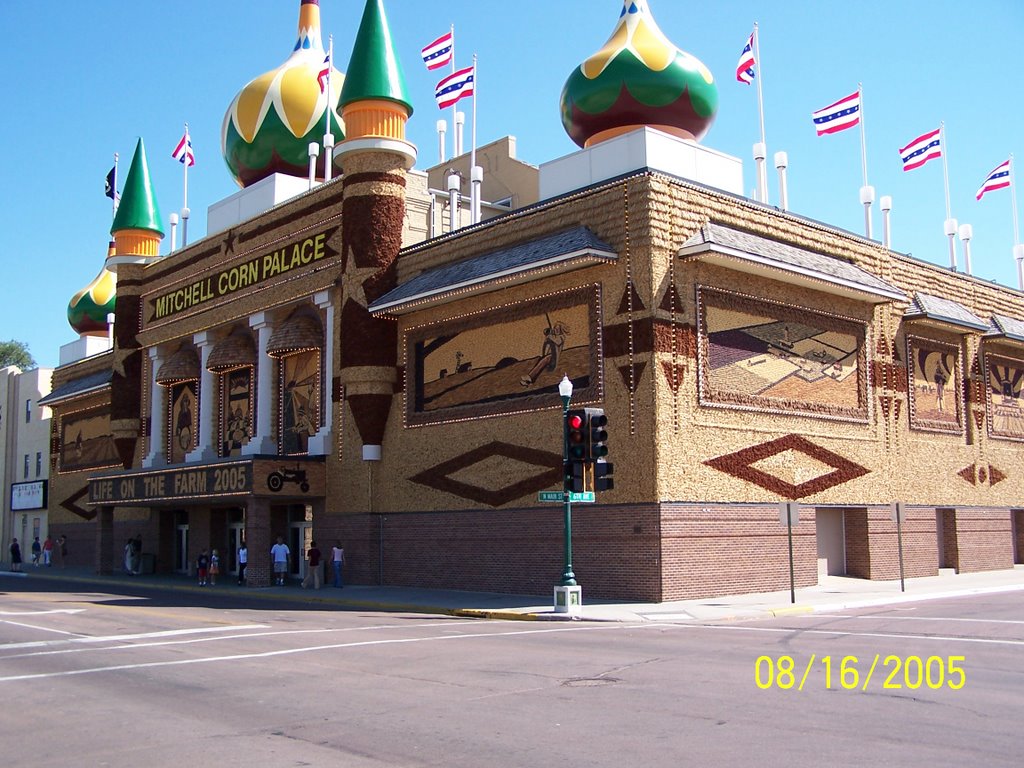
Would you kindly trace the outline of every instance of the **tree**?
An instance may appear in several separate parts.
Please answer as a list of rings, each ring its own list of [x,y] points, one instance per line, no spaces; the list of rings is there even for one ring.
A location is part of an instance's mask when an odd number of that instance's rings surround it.
[[[27,346],[24,342],[13,340],[4,342],[0,342],[0,368],[13,365],[17,366],[23,370],[33,369],[37,367],[35,362]]]

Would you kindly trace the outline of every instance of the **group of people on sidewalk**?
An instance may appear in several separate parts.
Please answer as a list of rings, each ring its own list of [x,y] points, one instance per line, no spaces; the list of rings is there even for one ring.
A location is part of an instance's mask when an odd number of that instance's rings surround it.
[[[39,540],[39,536],[35,537],[31,547],[32,565],[38,568],[41,564],[45,567],[50,567],[55,564],[61,568],[65,567],[65,563],[68,552],[66,536],[61,535],[55,540],[48,535],[42,544]],[[17,538],[13,538],[10,548],[11,571],[18,572],[22,571],[23,557],[20,544]]]
[[[306,574],[300,586],[320,589],[323,585],[323,554],[313,539],[306,553]],[[220,572],[220,560],[218,550],[214,548],[208,556],[205,547],[196,559],[196,572],[200,586],[215,585],[217,576]],[[291,558],[291,550],[279,535],[276,542],[270,549],[275,585],[283,586],[288,575]],[[343,588],[343,569],[345,558],[341,542],[337,540],[331,551],[331,561],[333,572],[333,587]],[[238,585],[246,584],[246,574],[248,563],[248,549],[244,540],[237,549],[238,575]]]

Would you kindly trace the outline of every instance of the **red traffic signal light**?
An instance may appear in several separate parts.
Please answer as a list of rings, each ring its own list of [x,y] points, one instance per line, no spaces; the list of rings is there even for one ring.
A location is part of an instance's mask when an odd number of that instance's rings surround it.
[[[587,454],[588,436],[586,429],[586,410],[569,410],[565,416],[565,434],[567,457],[570,461],[584,460]]]

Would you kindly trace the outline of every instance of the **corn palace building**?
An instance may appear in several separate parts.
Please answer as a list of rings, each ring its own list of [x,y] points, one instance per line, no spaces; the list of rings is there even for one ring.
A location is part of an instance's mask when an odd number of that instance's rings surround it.
[[[563,569],[562,507],[538,502],[538,492],[562,489],[562,405],[557,386],[564,375],[573,383],[572,407],[603,407],[608,419],[615,488],[573,508],[574,571],[590,597],[657,601],[786,588],[789,584],[787,528],[780,523],[780,503],[793,502],[800,515],[792,530],[796,586],[816,584],[820,573],[893,580],[900,574],[892,502],[899,502],[906,576],[1010,568],[1024,557],[1024,407],[1024,294],[889,251],[879,243],[743,197],[741,162],[699,144],[718,104],[713,75],[661,33],[644,3],[628,0],[607,46],[572,72],[562,97],[562,122],[581,150],[535,168],[516,160],[511,139],[480,148],[485,203],[479,218],[443,189],[448,167],[471,176],[465,155],[427,172],[413,170],[416,152],[403,135],[411,108],[380,0],[368,0],[341,92],[311,104],[322,54],[317,0],[302,0],[296,52],[279,68],[249,83],[230,106],[224,124],[224,159],[244,190],[211,210],[208,237],[160,256],[163,227],[140,141],[115,220],[111,250],[94,290],[76,295],[68,314],[83,340],[107,333],[106,314],[113,312],[112,349],[62,364],[53,375],[51,519],[102,573],[118,567],[125,539],[140,534],[156,571],[187,571],[201,549],[219,548],[230,570],[240,541],[249,543],[249,585],[270,584],[269,546],[281,535],[296,553],[315,537],[322,546],[343,542],[349,582],[545,594]],[[307,152],[328,108],[335,136],[333,180],[309,187]]]

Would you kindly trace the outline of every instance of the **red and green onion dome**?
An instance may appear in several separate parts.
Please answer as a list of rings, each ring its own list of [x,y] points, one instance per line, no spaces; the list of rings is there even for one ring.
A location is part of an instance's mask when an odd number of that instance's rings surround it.
[[[327,79],[319,76],[325,68],[326,53],[321,38],[319,0],[300,0],[298,38],[291,56],[280,66],[250,81],[236,96],[227,110],[222,127],[222,152],[231,174],[242,188],[276,173],[308,177],[310,143],[322,144],[325,132],[325,116],[328,106]],[[344,138],[343,122],[337,110],[337,106],[345,76],[332,63],[329,87],[331,105],[330,126],[336,144]],[[322,177],[324,157],[322,148],[318,160],[318,177]]]
[[[88,285],[73,296],[68,306],[67,315],[69,323],[74,330],[82,336],[95,335],[106,335],[108,329],[107,315],[114,312],[116,293],[116,276],[104,266],[100,272]],[[111,242],[108,251],[108,259],[113,253],[115,243]]]
[[[582,148],[641,127],[652,127],[680,137],[699,141],[707,132],[717,112],[718,94],[711,71],[694,56],[679,49],[662,33],[650,13],[646,0],[624,0],[624,7],[615,30],[603,48],[588,59],[570,75],[563,89],[561,100],[562,123],[571,139]]]

